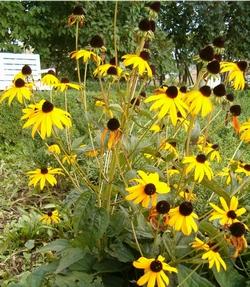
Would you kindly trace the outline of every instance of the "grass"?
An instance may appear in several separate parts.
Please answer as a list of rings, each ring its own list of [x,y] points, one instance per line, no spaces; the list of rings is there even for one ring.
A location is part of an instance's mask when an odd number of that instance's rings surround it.
[[[57,235],[50,230],[40,230],[37,225],[38,212],[44,205],[52,203],[57,205],[64,199],[68,189],[68,185],[63,185],[59,183],[59,188],[54,190],[45,192],[39,192],[27,186],[27,179],[26,172],[32,169],[48,163],[52,164],[54,163],[48,155],[43,143],[38,136],[33,140],[30,139],[30,130],[23,130],[20,120],[21,114],[21,106],[15,103],[10,107],[6,104],[0,105],[0,138],[1,142],[0,149],[0,196],[1,200],[0,207],[0,228],[3,232],[0,236],[0,261],[5,262],[0,264],[0,285],[5,284],[12,276],[31,269],[30,262],[37,264],[45,259],[32,253],[32,240],[39,238],[41,245],[43,240],[49,240],[50,237]],[[235,159],[240,159],[250,163],[250,146],[244,143],[236,154],[235,151],[239,143],[238,137],[234,132],[230,123],[225,127],[226,108],[218,116],[209,129],[209,134],[212,141],[219,144],[223,161],[222,166],[226,166],[226,162],[235,154]],[[73,118],[74,125],[72,131],[75,138],[86,136],[86,117],[82,113],[80,102],[75,92],[70,92],[68,95],[69,111]],[[250,117],[250,91],[239,92],[234,103],[240,104],[243,110],[239,120],[242,122]],[[98,98],[98,87],[94,83],[88,95],[88,100],[90,104],[90,111],[95,108],[94,103],[95,99]],[[63,107],[63,98],[55,97],[55,104]],[[198,208],[202,208],[202,201],[207,200],[209,195],[205,194],[201,198],[201,202],[198,203]],[[95,176],[95,170],[91,164],[87,168],[92,175]],[[48,97],[46,91],[44,96]],[[98,122],[95,128],[98,129]],[[200,124],[204,126],[206,122]]]

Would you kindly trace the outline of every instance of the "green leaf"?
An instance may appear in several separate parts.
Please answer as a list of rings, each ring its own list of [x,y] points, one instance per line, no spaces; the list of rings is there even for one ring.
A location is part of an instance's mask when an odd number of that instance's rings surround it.
[[[127,266],[126,265],[116,260],[110,259],[105,259],[101,261],[96,263],[93,267],[93,269],[100,273],[108,273],[123,272],[121,271],[127,268]]]
[[[214,285],[208,281],[208,280],[203,277],[200,276],[195,270],[196,269],[193,270],[183,265],[178,265],[178,269],[177,267],[178,273],[177,272],[178,282],[178,287],[214,287]],[[223,286],[225,287],[227,285]]]
[[[68,240],[64,239],[58,239],[54,241],[39,249],[37,252],[45,252],[54,251],[59,252],[69,247],[70,247],[70,242]]]
[[[75,248],[71,247],[73,248],[69,248],[63,252],[60,260],[59,265],[56,271],[56,273],[59,273],[76,262],[84,258],[86,252],[83,250],[79,248]]]
[[[35,244],[35,240],[28,240],[25,244],[24,246],[28,249],[30,250],[34,248]]]
[[[127,246],[121,242],[117,242],[110,245],[110,249],[106,251],[113,257],[116,258],[121,262],[125,262],[124,263],[128,262],[132,262],[135,258],[133,253],[130,247],[128,246]]]
[[[245,278],[240,274],[237,271],[233,266],[233,265],[230,261],[226,261],[227,268],[226,272],[223,268],[220,272],[217,272],[215,268],[213,268],[213,273],[217,281],[221,287],[239,287],[246,286],[246,278]]]

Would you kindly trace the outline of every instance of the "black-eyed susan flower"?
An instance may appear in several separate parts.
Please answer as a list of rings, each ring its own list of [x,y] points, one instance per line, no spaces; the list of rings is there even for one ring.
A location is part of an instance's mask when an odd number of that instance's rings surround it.
[[[160,1],[152,1],[154,2],[150,2],[148,5],[147,3],[147,7],[151,10],[156,13],[159,13],[160,11],[161,4]]]
[[[226,167],[224,167],[217,175],[221,177],[226,177],[226,183],[228,186],[231,182],[232,180],[231,172],[230,168]]]
[[[238,221],[238,218],[246,212],[246,208],[242,208],[238,209],[238,199],[234,196],[230,199],[230,204],[228,205],[223,197],[220,197],[220,202],[223,209],[219,208],[216,204],[210,203],[210,206],[215,210],[211,213],[211,217],[208,219],[211,221],[219,219],[220,224],[223,225],[230,225],[233,223]]]
[[[137,70],[140,76],[143,76],[145,73],[148,77],[152,77],[152,71],[147,61],[149,60],[149,53],[145,51],[142,51],[139,56],[135,54],[129,54],[125,55],[122,57],[125,67],[132,65],[132,68]]]
[[[108,135],[108,148],[109,150],[113,148],[112,147],[116,145],[119,140],[121,136],[120,125],[119,120],[115,118],[111,118],[107,123],[107,126],[102,133],[101,138],[101,143],[103,147],[106,137],[107,133]]]
[[[188,174],[194,170],[194,180],[200,183],[203,179],[205,175],[208,179],[209,180],[211,180],[213,176],[213,172],[207,159],[206,155],[202,154],[198,154],[197,156],[192,156],[184,157],[183,162],[184,164],[188,164],[187,165],[185,172],[187,174]]]
[[[247,62],[243,61],[240,61],[236,62],[221,62],[221,72],[224,73],[228,72],[228,80],[229,82],[233,82],[233,86],[235,90],[242,89],[244,89],[245,85],[245,79],[244,74],[247,68]]]
[[[213,47],[210,45],[207,46],[203,48],[199,51],[199,56],[201,60],[205,62],[209,62],[213,60],[214,59],[214,55],[215,53]]]
[[[170,176],[170,177],[174,175],[180,174],[180,171],[174,166],[171,167],[166,170],[166,175]]]
[[[240,137],[241,140],[246,142],[250,142],[250,119],[246,122],[242,123],[239,129]]]
[[[149,97],[145,100],[145,103],[155,101],[153,104],[150,108],[150,110],[156,110],[160,109],[159,113],[157,115],[159,119],[162,119],[167,113],[170,117],[171,121],[173,125],[176,125],[177,121],[177,113],[180,112],[180,114],[184,117],[186,117],[186,112],[188,109],[187,105],[184,103],[182,99],[179,91],[177,87],[175,86],[169,86],[164,93],[153,95]]]
[[[64,78],[63,77],[59,83],[54,85],[55,88],[59,91],[63,92],[70,88],[78,90],[80,90],[80,85],[78,84],[70,83],[69,80],[70,79]]]
[[[19,78],[14,81],[14,85],[5,91],[2,95],[0,99],[0,103],[4,101],[6,99],[8,99],[8,104],[10,105],[15,97],[16,99],[17,97],[18,102],[22,104],[23,104],[24,100],[24,99],[29,100],[30,100],[31,94],[30,85],[26,84],[24,80],[20,78]]]
[[[172,140],[168,140],[170,141],[163,141],[160,146],[160,149],[165,150],[169,153],[173,155],[175,156],[173,157],[178,157],[178,152],[176,148],[177,144],[176,141]]]
[[[97,76],[102,77],[108,76],[108,75],[120,77],[122,74],[123,70],[119,67],[114,65],[108,64],[103,64],[98,66],[93,73],[93,74],[96,78]]]
[[[149,206],[150,202],[152,202],[152,206],[155,206],[157,202],[157,195],[160,194],[164,194],[169,192],[170,190],[169,186],[165,183],[160,181],[159,178],[159,174],[157,173],[151,173],[147,174],[143,171],[139,170],[138,173],[139,177],[131,180],[139,184],[132,186],[125,189],[130,193],[126,196],[126,200],[132,200],[135,204],[139,204],[141,203],[143,207],[147,208]]]
[[[216,78],[220,71],[221,65],[220,67],[220,62],[217,60],[213,60],[207,64],[206,69],[207,73],[209,77],[214,77]]]
[[[77,155],[73,153],[65,155],[64,155],[62,159],[62,162],[63,164],[66,163],[69,165],[74,165],[72,164],[76,163],[77,159]]]
[[[212,112],[213,108],[212,102],[210,98],[212,92],[210,87],[206,85],[202,87],[198,90],[193,90],[187,93],[186,96],[186,101],[189,106],[190,111],[192,115],[198,115],[200,112],[202,117],[204,117],[208,115],[208,114]]]
[[[243,164],[239,165],[237,169],[234,171],[237,173],[244,173],[246,177],[247,176],[250,176],[250,164]]]
[[[54,211],[49,211],[45,214],[42,215],[40,219],[41,222],[48,225],[56,224],[60,222],[60,219],[58,210],[52,210]]]
[[[147,283],[147,287],[164,287],[169,285],[169,279],[167,275],[166,276],[165,271],[169,272],[173,272],[177,273],[177,269],[171,266],[164,262],[165,260],[166,259],[162,256],[160,255],[156,258],[150,258],[150,259],[143,257],[141,257],[137,260],[133,262],[133,266],[136,268],[140,269],[144,269],[144,275],[140,277],[138,281],[137,280],[137,285],[141,286],[145,286]]]
[[[240,124],[238,119],[238,115],[239,117],[241,113],[241,106],[236,104],[234,105],[232,105],[229,110],[232,116],[232,123],[233,127],[237,134],[239,133],[240,129]]]
[[[70,56],[73,60],[75,58],[77,60],[81,58],[83,58],[83,63],[85,63],[90,60],[94,61],[97,65],[100,65],[101,61],[101,58],[95,53],[91,51],[82,49],[80,50],[71,52],[70,55]]]
[[[53,168],[49,167],[47,168],[41,168],[31,171],[27,172],[27,174],[29,177],[29,186],[33,185],[35,187],[40,181],[40,189],[43,190],[46,183],[47,182],[52,186],[56,185],[57,183],[57,181],[55,175],[63,175],[62,170],[61,168]]]
[[[139,29],[144,32],[154,32],[156,27],[155,23],[156,22],[147,18],[145,18],[141,20],[138,25]]]
[[[247,246],[247,242],[244,236],[244,235],[246,232],[246,228],[244,224],[240,222],[235,222],[229,226],[229,229],[231,234],[228,240],[234,247],[235,249],[235,251],[232,257],[235,258],[239,256],[239,252],[240,253],[246,249],[248,245]]]
[[[62,130],[65,126],[70,128],[72,124],[71,121],[70,115],[69,113],[58,108],[54,107],[54,105],[48,101],[42,100],[38,104],[32,105],[25,109],[23,109],[24,114],[21,119],[27,119],[26,123],[23,126],[23,128],[27,128],[33,125],[32,132],[32,137],[34,138],[36,132],[40,132],[41,138],[44,139],[51,136],[53,125]]]
[[[30,66],[28,65],[24,65],[19,73],[15,75],[14,80],[14,82],[18,79],[20,78],[24,80],[24,81],[28,79],[29,75],[30,77],[32,73],[32,70]]]
[[[41,81],[43,85],[52,86],[54,86],[60,83],[59,79],[56,76],[55,72],[53,70],[49,70],[42,78]]]
[[[209,269],[210,269],[215,265],[217,272],[220,272],[221,266],[226,270],[227,268],[225,263],[218,251],[218,247],[214,244],[210,242],[206,243],[196,237],[194,242],[192,243],[192,247],[198,250],[203,250],[206,252],[202,255],[202,259],[205,260],[207,260],[209,264]]]
[[[198,231],[198,227],[196,223],[195,219],[199,219],[198,218],[197,214],[193,212],[193,206],[191,202],[185,201],[178,206],[178,207],[171,209],[170,208],[169,214],[170,220],[169,218],[168,224],[174,228],[174,230],[178,231],[182,231],[183,234],[189,236],[193,231],[197,232]]]
[[[99,48],[103,48],[104,46],[104,42],[102,37],[98,35],[93,36],[90,40],[89,43],[91,47],[96,49]]]
[[[179,196],[183,198],[186,201],[191,201],[189,202],[196,201],[197,197],[195,193],[190,191],[188,188],[185,188],[185,189],[179,192]]]
[[[155,133],[159,133],[161,130],[161,126],[157,124],[153,124],[150,128],[149,130]]]
[[[208,143],[204,146],[202,145],[198,145],[199,150],[204,153],[207,157],[209,157],[210,160],[217,160],[215,161],[219,162],[221,161],[221,157],[219,151],[219,145],[217,144]]]
[[[68,18],[68,25],[71,26],[75,24],[75,23],[79,23],[79,27],[82,27],[84,24],[85,18],[84,14],[85,14],[83,7],[80,5],[78,5],[74,7],[72,13]]]
[[[60,148],[57,144],[53,144],[49,146],[48,147],[48,152],[54,154],[60,154],[61,152]]]
[[[153,229],[163,231],[165,230],[168,223],[168,219],[169,219],[168,213],[170,209],[170,203],[165,200],[161,200],[154,206],[150,209],[148,219]]]

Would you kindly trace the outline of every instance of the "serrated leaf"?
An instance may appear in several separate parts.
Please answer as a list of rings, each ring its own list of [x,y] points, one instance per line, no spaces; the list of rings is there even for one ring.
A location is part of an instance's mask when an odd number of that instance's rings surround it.
[[[178,287],[216,287],[206,279],[205,278],[200,276],[196,271],[189,268],[183,265],[178,265],[177,269],[178,271],[177,275],[178,279],[178,283],[179,283]]]

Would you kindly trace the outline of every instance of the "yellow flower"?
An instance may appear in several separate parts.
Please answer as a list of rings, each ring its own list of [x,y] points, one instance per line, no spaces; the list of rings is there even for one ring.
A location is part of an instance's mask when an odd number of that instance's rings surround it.
[[[42,191],[44,187],[46,182],[47,182],[52,186],[56,185],[57,183],[57,179],[56,181],[55,175],[63,175],[62,170],[59,168],[52,169],[50,166],[49,168],[45,168],[37,169],[36,170],[27,172],[27,173],[29,177],[29,186],[33,185],[35,187],[40,181],[40,188]]]
[[[24,99],[29,100],[30,100],[31,95],[31,91],[28,84],[26,84],[24,80],[20,78],[19,77],[16,81],[15,79],[14,85],[5,91],[2,95],[0,99],[0,103],[1,103],[6,99],[8,98],[8,104],[10,105],[15,97],[17,98],[18,102],[22,104]]]
[[[60,83],[59,79],[55,76],[55,72],[53,70],[49,70],[47,74],[46,75],[42,77],[41,81],[43,85],[52,86],[54,86]]]
[[[75,154],[71,154],[69,155],[65,155],[62,160],[62,163],[68,163],[66,164],[71,165],[75,163],[77,159],[77,155]]]
[[[60,80],[62,81],[56,84],[54,84],[54,87],[58,90],[62,92],[66,91],[68,88],[72,88],[78,90],[80,90],[80,86],[81,85],[77,84],[70,83],[68,79],[67,78],[63,78]]]
[[[70,56],[71,58],[75,58],[77,60],[82,57],[83,58],[83,62],[85,63],[90,60],[92,60],[98,65],[100,65],[101,61],[101,58],[96,54],[94,52],[82,49],[82,50],[75,51],[71,52]]]
[[[166,183],[159,181],[159,175],[156,173],[149,173],[149,175],[148,175],[143,171],[139,170],[137,174],[141,177],[140,179],[136,178],[131,181],[134,181],[138,183],[138,184],[131,187],[126,188],[126,189],[130,194],[126,196],[126,200],[131,200],[136,204],[137,204],[141,203],[143,207],[147,208],[149,205],[151,200],[152,202],[152,206],[155,206],[157,201],[157,194],[161,194],[168,193],[170,190],[169,186]]]
[[[180,174],[180,171],[174,166],[170,167],[172,168],[166,170],[166,174],[171,177],[172,176],[176,174]]]
[[[198,217],[193,211],[193,207],[191,203],[192,202],[184,201],[178,207],[171,209],[170,208],[169,214],[170,218],[168,224],[173,227],[176,231],[182,231],[184,235],[188,235],[187,236],[191,234],[193,229],[196,233],[198,230],[198,228],[196,223],[194,219],[198,219]]]
[[[22,128],[27,128],[33,125],[32,132],[32,137],[34,138],[36,132],[40,132],[41,139],[45,139],[46,136],[49,137],[51,136],[53,125],[60,129],[64,129],[64,126],[69,127],[72,125],[70,115],[69,113],[58,108],[54,107],[54,105],[48,101],[42,100],[38,104],[32,105],[25,109],[23,109],[24,114],[21,119],[28,119]]]
[[[226,184],[228,185],[230,184],[232,180],[230,172],[232,171],[227,167],[223,168],[217,175],[222,177],[226,177]]]
[[[55,211],[49,211],[45,214],[41,216],[40,221],[45,224],[49,225],[54,224],[56,224],[60,222],[59,214],[58,210],[53,210]]]
[[[250,164],[242,164],[234,171],[237,173],[243,173],[247,176],[250,176]]]
[[[198,250],[203,250],[206,252],[202,255],[202,259],[205,260],[207,259],[209,264],[209,268],[211,269],[215,264],[217,272],[220,272],[221,265],[225,270],[227,269],[226,265],[224,261],[221,257],[218,251],[218,248],[214,245],[216,244],[209,243],[207,244],[205,243],[201,240],[196,237],[194,242],[192,243],[192,247],[197,249]]]
[[[133,266],[136,268],[140,269],[144,269],[144,275],[140,277],[138,281],[137,280],[137,285],[141,286],[145,286],[147,282],[147,287],[153,287],[157,286],[160,287],[164,287],[169,285],[169,279],[165,273],[164,271],[173,272],[177,273],[177,269],[171,266],[164,262],[165,260],[164,256],[159,255],[156,260],[154,257],[149,259],[144,257],[140,257],[138,260],[133,262]]]
[[[104,77],[108,75],[111,75],[120,77],[122,73],[123,72],[121,68],[114,65],[108,64],[104,64],[99,66],[98,66],[93,73],[94,76]]]
[[[204,86],[197,90],[193,90],[187,93],[186,96],[186,101],[189,106],[190,111],[192,115],[197,115],[201,112],[201,116],[204,117],[211,113],[213,109],[212,103],[210,97],[212,92],[210,87],[208,86]]]
[[[138,72],[141,77],[142,75],[143,77],[144,73],[148,75],[148,77],[152,77],[152,71],[147,61],[149,60],[149,53],[145,51],[142,51],[139,56],[134,54],[128,54],[123,56],[122,59],[124,59],[124,63],[125,67],[132,65],[133,69],[138,69]]]
[[[176,141],[173,141],[171,140],[167,142],[166,141],[161,144],[160,149],[166,150],[167,151],[171,154],[172,154],[176,157],[178,157],[178,153],[176,149]]]
[[[60,148],[57,144],[53,144],[53,145],[48,146],[48,152],[55,154],[60,154],[61,152]]]
[[[194,171],[194,180],[200,183],[203,179],[205,175],[208,179],[209,180],[211,180],[213,176],[213,172],[210,166],[210,164],[207,160],[207,157],[203,154],[198,154],[195,158],[195,156],[184,157],[183,162],[184,164],[188,164],[188,166],[186,168],[186,174],[190,173],[193,169]]]
[[[244,89],[245,85],[245,79],[244,74],[247,68],[247,62],[243,61],[232,63],[234,62],[221,62],[221,73],[228,72],[228,81],[231,82],[232,80],[234,89]]]
[[[166,115],[169,114],[173,125],[176,125],[177,121],[177,113],[180,112],[180,114],[184,117],[186,117],[186,110],[188,109],[187,105],[183,102],[181,95],[177,87],[173,86],[171,86],[167,88],[165,93],[159,94],[154,95],[149,97],[145,100],[145,104],[146,103],[154,101],[156,102],[150,107],[150,110],[156,110],[160,109],[159,113],[158,114],[158,118],[161,119]]]
[[[96,157],[98,154],[99,153],[98,150],[94,149],[90,149],[90,150],[85,151],[85,155],[89,157]]]
[[[218,144],[214,144],[208,143],[204,146],[202,145],[198,145],[199,150],[205,153],[205,155],[209,157],[212,160],[217,160],[215,161],[219,162],[221,161],[221,157],[219,152],[218,150],[219,146]]]
[[[161,129],[160,125],[156,124],[153,124],[150,128],[149,130],[155,133],[157,133],[161,131]]]
[[[241,124],[239,131],[241,134],[240,138],[241,140],[246,142],[250,142],[250,118],[248,121],[243,123],[244,124]]]
[[[197,198],[196,193],[195,195],[192,191],[191,193],[186,187],[186,189],[180,192],[179,191],[179,196],[181,197],[186,201],[195,201]]]
[[[247,209],[243,208],[237,209],[238,207],[238,199],[234,196],[233,196],[230,201],[230,205],[228,206],[224,198],[222,197],[220,197],[220,202],[223,208],[224,209],[219,208],[219,207],[212,203],[210,203],[210,206],[214,209],[209,220],[210,221],[218,219],[221,225],[230,225],[233,223],[238,221],[237,217],[238,217],[245,213]]]
[[[117,144],[121,136],[120,125],[119,121],[115,118],[111,118],[107,123],[107,128],[104,129],[101,135],[101,145],[104,146],[104,143],[106,138],[107,132],[108,134],[108,148],[109,150]]]

